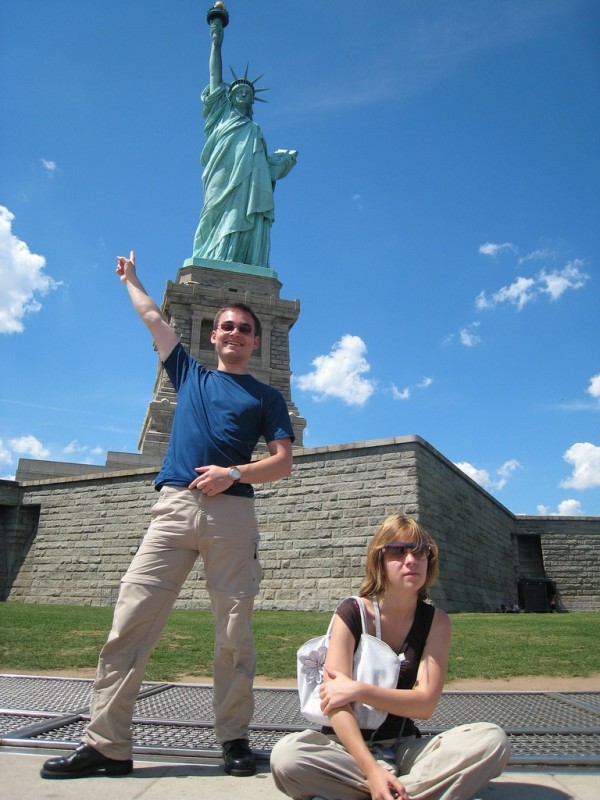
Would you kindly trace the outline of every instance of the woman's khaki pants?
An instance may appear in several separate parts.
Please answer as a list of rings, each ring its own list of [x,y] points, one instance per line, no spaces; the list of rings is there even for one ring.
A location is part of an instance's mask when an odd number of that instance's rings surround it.
[[[477,723],[457,727],[432,737],[403,737],[396,747],[395,766],[385,761],[375,745],[371,750],[380,763],[397,775],[412,800],[467,800],[491,779],[500,774],[509,757],[508,739],[500,727],[488,723]],[[338,741],[317,731],[306,730],[286,736],[275,744],[271,757],[271,768],[276,787],[295,800],[312,800],[315,796],[327,800],[366,800],[371,797],[368,784],[354,759]],[[394,741],[384,743],[387,747],[396,745]]]
[[[122,582],[109,637],[100,654],[91,700],[91,719],[82,740],[110,758],[129,760],[132,752],[131,724],[135,705],[148,659],[158,640],[181,588],[199,555],[203,558],[207,586],[214,616],[215,644],[213,657],[215,734],[219,742],[246,737],[254,709],[252,686],[255,672],[255,655],[251,620],[255,596],[259,590],[261,571],[258,555],[259,536],[252,499],[223,495],[208,498],[198,491],[179,487],[163,487],[153,508],[150,527]]]

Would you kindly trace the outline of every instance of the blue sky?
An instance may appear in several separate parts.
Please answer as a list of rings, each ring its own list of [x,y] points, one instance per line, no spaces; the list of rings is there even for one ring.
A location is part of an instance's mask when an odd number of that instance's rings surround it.
[[[376,4],[306,0],[228,2],[231,19],[223,44],[224,64],[249,72],[270,90],[254,111],[271,149],[299,149],[298,165],[277,187],[271,263],[283,285],[280,296],[301,301],[300,317],[290,334],[294,402],[308,422],[304,444],[314,446],[418,434],[467,472],[514,513],[600,515],[600,224],[600,5],[594,0],[385,0]],[[13,476],[20,456],[103,464],[108,450],[135,452],[156,372],[157,357],[114,272],[115,256],[135,248],[140,276],[157,301],[190,254],[202,202],[199,156],[204,140],[199,96],[208,76],[207,4],[188,0],[9,0],[0,11],[1,124],[0,133],[0,476]]]

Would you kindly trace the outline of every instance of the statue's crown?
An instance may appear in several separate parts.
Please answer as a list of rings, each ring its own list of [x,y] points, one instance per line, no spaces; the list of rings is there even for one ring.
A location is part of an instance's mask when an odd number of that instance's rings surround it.
[[[252,88],[254,96],[254,99],[263,102],[267,102],[261,98],[257,97],[257,93],[267,91],[267,88],[257,88],[255,85],[258,80],[264,76],[262,74],[253,79],[248,79],[248,71],[249,65],[247,65],[243,78],[237,75],[231,66],[230,67],[233,79],[229,84],[229,92],[230,94],[235,87],[239,85],[246,85]]]

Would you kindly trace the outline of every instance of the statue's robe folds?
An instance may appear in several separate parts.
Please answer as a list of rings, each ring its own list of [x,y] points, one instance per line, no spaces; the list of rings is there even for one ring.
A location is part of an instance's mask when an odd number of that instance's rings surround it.
[[[193,254],[195,258],[206,258],[269,267],[270,229],[274,219],[274,206],[273,187],[264,137],[258,125],[232,107],[228,95],[228,87],[222,83],[213,93],[208,86],[203,92],[206,143],[202,151],[204,204],[195,238]]]

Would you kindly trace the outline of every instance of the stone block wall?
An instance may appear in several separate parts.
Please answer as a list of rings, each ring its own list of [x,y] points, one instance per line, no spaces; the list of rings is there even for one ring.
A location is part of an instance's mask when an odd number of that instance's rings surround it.
[[[414,516],[417,511],[414,445],[410,442],[393,442],[387,444],[353,445],[307,449],[295,456],[292,478],[261,489],[256,495],[262,541],[261,549],[264,578],[258,607],[316,610],[331,610],[343,596],[356,592],[362,579],[367,541],[386,515],[400,508]],[[390,461],[390,450],[394,450],[394,460]]]
[[[12,481],[0,480],[0,600],[6,600],[8,595],[8,589],[20,571],[24,559],[36,534],[40,508],[34,505],[26,506],[22,505],[23,491],[19,485]]]
[[[83,605],[110,605],[121,578],[138,546],[148,521],[150,508],[155,495],[153,480],[157,470],[145,468],[134,472],[105,473],[101,476],[76,477],[34,482],[24,487],[24,504],[41,507],[37,533],[12,588],[9,599],[37,603],[69,603]]]
[[[514,517],[419,436],[398,438],[302,450],[295,454],[293,474],[289,479],[257,488],[257,510],[261,534],[261,559],[264,575],[257,608],[275,609],[331,610],[344,595],[356,592],[362,579],[367,541],[386,515],[399,510],[420,520],[437,539],[442,550],[440,580],[431,595],[447,611],[495,610],[506,595],[506,583],[516,584],[516,567],[511,541]],[[23,483],[23,506],[42,508],[36,535],[8,598],[27,602],[108,605],[114,597],[120,580],[147,527],[156,494],[152,484],[156,469],[143,468]],[[178,607],[191,608],[209,607],[200,561],[180,592]]]
[[[516,517],[516,519],[515,527],[518,535],[530,536],[535,535],[540,537],[545,571],[547,577],[555,582],[560,605],[570,611],[600,611],[600,517]]]
[[[517,585],[517,574],[513,537],[515,516],[464,473],[426,442],[421,441],[421,445],[416,449],[417,459],[416,468],[418,479],[418,518],[434,537],[440,547],[440,577],[437,588],[431,593],[442,608],[454,611],[496,611],[505,598],[512,595]]]

